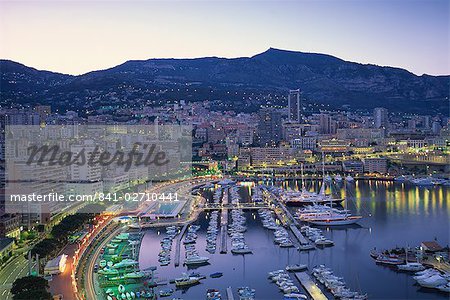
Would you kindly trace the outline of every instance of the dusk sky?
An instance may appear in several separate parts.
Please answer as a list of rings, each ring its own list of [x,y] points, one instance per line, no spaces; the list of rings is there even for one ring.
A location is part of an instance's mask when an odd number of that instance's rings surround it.
[[[0,1],[0,57],[13,60],[36,68],[72,74],[78,74],[111,67],[132,59],[167,58],[187,58],[208,56],[231,57],[252,56],[271,47],[299,51],[330,54],[351,61],[401,67],[417,74],[450,74],[449,45],[450,9],[448,0],[415,0],[360,1],[208,1],[135,1],[82,1],[76,2]]]

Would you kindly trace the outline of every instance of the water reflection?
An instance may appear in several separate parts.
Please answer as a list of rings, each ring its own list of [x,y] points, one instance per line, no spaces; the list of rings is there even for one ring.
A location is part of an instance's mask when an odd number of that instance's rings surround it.
[[[377,266],[369,256],[369,251],[373,248],[391,248],[397,246],[418,245],[423,241],[437,239],[441,245],[447,245],[449,237],[448,223],[450,212],[448,202],[450,198],[450,189],[444,187],[420,188],[403,183],[358,181],[351,185],[334,186],[327,188],[327,192],[343,198],[347,198],[349,209],[365,218],[357,225],[336,229],[324,228],[324,235],[335,242],[335,246],[304,253],[293,249],[282,249],[273,243],[273,233],[263,228],[258,214],[254,212],[246,212],[248,230],[245,234],[246,241],[254,251],[253,255],[209,254],[205,251],[205,238],[208,221],[207,214],[201,214],[198,222],[201,226],[197,244],[200,255],[210,256],[210,265],[200,267],[196,270],[206,275],[215,272],[224,272],[222,279],[205,279],[203,283],[188,290],[182,295],[179,291],[173,296],[187,299],[205,299],[206,288],[219,288],[225,295],[225,289],[229,286],[237,287],[247,285],[256,289],[257,299],[278,299],[282,297],[275,285],[267,281],[267,271],[284,268],[287,264],[306,263],[311,267],[320,264],[325,264],[333,269],[336,274],[344,277],[351,289],[368,293],[371,299],[447,299],[447,295],[422,290],[417,287],[410,275],[393,271],[388,268]],[[144,237],[141,249],[140,262],[142,269],[156,264],[160,238],[159,231],[149,230]],[[158,277],[169,280],[178,276],[187,269],[182,266],[175,268],[173,264],[166,267],[158,267]],[[286,181],[284,182],[266,182],[270,185],[276,185],[297,190],[301,187],[301,181]],[[250,200],[251,185],[240,186],[240,193],[246,202]],[[315,181],[308,181],[306,185],[309,191],[318,191],[321,184]],[[183,246],[180,256],[184,257]],[[205,195],[212,197],[212,191]]]

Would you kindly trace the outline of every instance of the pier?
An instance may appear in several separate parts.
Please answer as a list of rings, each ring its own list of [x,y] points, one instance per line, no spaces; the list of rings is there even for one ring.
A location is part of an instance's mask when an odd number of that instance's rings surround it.
[[[224,208],[221,212],[221,222],[220,243],[220,253],[224,254],[227,253],[227,236],[228,216],[228,210]],[[223,193],[222,202],[223,205],[228,205],[228,189],[224,189]]]
[[[297,272],[299,273],[295,273],[296,278],[298,279],[301,284],[308,293],[313,300],[327,300],[328,298],[324,295],[322,291],[314,282],[310,276],[310,275],[305,272]]]
[[[233,292],[231,286],[226,289],[227,299],[230,300],[234,300],[234,297]]]
[[[306,245],[304,244],[309,244],[309,242],[303,235],[297,227],[293,224],[292,225],[291,223],[290,228],[294,235],[298,240],[301,244]]]
[[[188,224],[185,224],[182,229],[176,242],[175,263],[174,261],[174,265],[176,266],[179,266],[180,262],[180,254],[181,242],[186,230],[187,230]]]
[[[271,194],[275,201],[282,210],[290,222],[289,226],[292,232],[297,239],[302,245],[309,244],[309,241],[305,237],[300,231],[297,226],[299,225],[299,223],[281,201],[272,193]],[[282,220],[278,214],[276,210],[275,211],[280,220]]]

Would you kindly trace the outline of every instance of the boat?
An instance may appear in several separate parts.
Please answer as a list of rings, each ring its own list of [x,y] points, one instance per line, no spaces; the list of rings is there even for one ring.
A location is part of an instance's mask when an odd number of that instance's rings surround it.
[[[401,175],[401,176],[396,177],[395,176],[394,181],[397,182],[403,183],[408,181],[412,179],[412,177],[410,176]]]
[[[322,208],[318,209],[316,213],[307,214],[303,216],[301,220],[308,222],[315,225],[322,226],[342,226],[354,224],[361,220],[363,216],[353,216],[347,208],[348,200],[345,201],[344,209],[342,210],[335,209],[332,207],[332,203],[327,207]]]
[[[415,276],[413,276],[413,279],[417,281],[418,280],[425,279],[430,277],[434,275],[439,275],[440,273],[439,271],[429,268],[431,269],[422,270],[424,271],[417,272]]]
[[[337,183],[341,183],[343,181],[343,177],[342,179],[341,175],[337,174],[334,178],[334,179]]]
[[[160,296],[163,297],[167,297],[172,295],[174,291],[173,289],[169,288],[167,289],[163,289],[159,291]]]
[[[348,182],[354,182],[354,178],[350,175],[349,175],[345,177],[345,180]]]
[[[307,269],[307,265],[305,264],[296,264],[294,265],[288,265],[286,268],[286,270],[292,272],[301,271]]]
[[[209,259],[208,257],[194,256],[189,256],[191,257],[187,257],[184,263],[184,264],[188,266],[191,265],[196,265],[208,263]]]
[[[409,262],[408,259],[408,255],[409,249],[407,246],[405,253],[405,264],[399,265],[397,265],[397,268],[402,271],[405,271],[416,272],[425,270],[425,268],[421,263],[417,262]]]
[[[331,203],[338,204],[344,200],[342,199],[334,198],[330,195],[325,194],[325,190],[326,180],[324,173],[324,164],[323,167],[323,180],[321,188],[319,193],[313,192],[308,191],[305,186],[305,181],[303,175],[303,164],[301,164],[301,178],[302,178],[301,182],[302,186],[301,191],[287,191],[281,194],[281,198],[287,205],[292,206],[299,206],[311,204],[326,203]]]
[[[195,285],[199,283],[201,278],[196,276],[188,276],[187,274],[183,274],[183,276],[179,278],[175,279],[175,285],[178,287],[183,287]]]
[[[216,289],[208,289],[206,295],[206,299],[209,300],[218,300],[222,299],[220,292]]]
[[[303,244],[299,245],[298,250],[303,251],[314,250],[315,248],[316,247],[312,244],[308,243],[309,244]]]
[[[223,276],[223,273],[219,272],[217,272],[210,274],[210,277],[213,278],[218,278]]]
[[[380,254],[375,260],[377,264],[392,265],[400,265],[404,263],[404,260],[395,255],[388,255]]]
[[[400,270],[404,271],[408,271],[412,272],[421,271],[425,269],[425,267],[420,263],[411,263],[407,262],[406,264],[402,265],[397,265],[397,268]]]
[[[237,289],[239,297],[239,300],[254,300],[255,298],[255,289],[252,289],[248,287],[241,287]]]
[[[450,293],[450,282],[444,285],[441,285],[436,287],[439,291],[444,292]]]
[[[114,275],[118,275],[119,273],[120,272],[116,269],[112,268],[105,268],[98,271],[99,274],[108,276],[109,275],[113,276]]]
[[[321,237],[314,241],[317,246],[330,246],[334,245],[334,242],[331,240],[327,239],[323,237]]]
[[[251,254],[252,252],[252,250],[247,247],[243,246],[245,247],[242,247],[232,248],[231,251],[233,254]]]
[[[293,300],[308,299],[308,297],[306,295],[298,293],[290,293],[288,294],[284,294],[283,296],[283,300]]]
[[[375,259],[382,254],[380,253],[379,253],[375,248],[371,250],[369,254],[373,259]]]
[[[135,266],[139,264],[136,260],[128,259],[123,259],[122,261],[115,264],[114,263],[114,268],[118,268],[116,269],[122,268],[131,267]]]
[[[440,275],[438,274],[436,274],[424,279],[421,279],[417,280],[417,282],[420,286],[430,288],[435,288],[438,286],[440,286],[448,283],[448,280]]]
[[[418,186],[426,187],[430,187],[434,185],[434,182],[432,177],[423,177],[425,178],[420,178],[412,179],[410,182]]]
[[[145,273],[140,271],[139,272],[135,272],[129,273],[124,275],[124,278],[129,279],[139,279],[145,277]]]

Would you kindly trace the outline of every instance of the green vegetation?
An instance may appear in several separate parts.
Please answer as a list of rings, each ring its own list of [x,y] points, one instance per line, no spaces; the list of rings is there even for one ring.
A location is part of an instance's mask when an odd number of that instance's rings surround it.
[[[38,254],[42,258],[48,258],[53,256],[57,254],[62,247],[68,242],[69,237],[77,231],[81,230],[83,226],[89,223],[93,224],[93,220],[97,212],[101,211],[100,207],[95,204],[87,206],[81,211],[77,212],[76,214],[67,216],[58,224],[54,226],[51,232],[49,237],[44,239],[35,245],[31,250],[32,255]]]
[[[49,285],[47,280],[41,277],[29,276],[19,278],[15,280],[12,286],[11,292],[14,300],[27,300],[31,299],[36,300],[48,300],[52,299],[52,295],[48,291]]]

